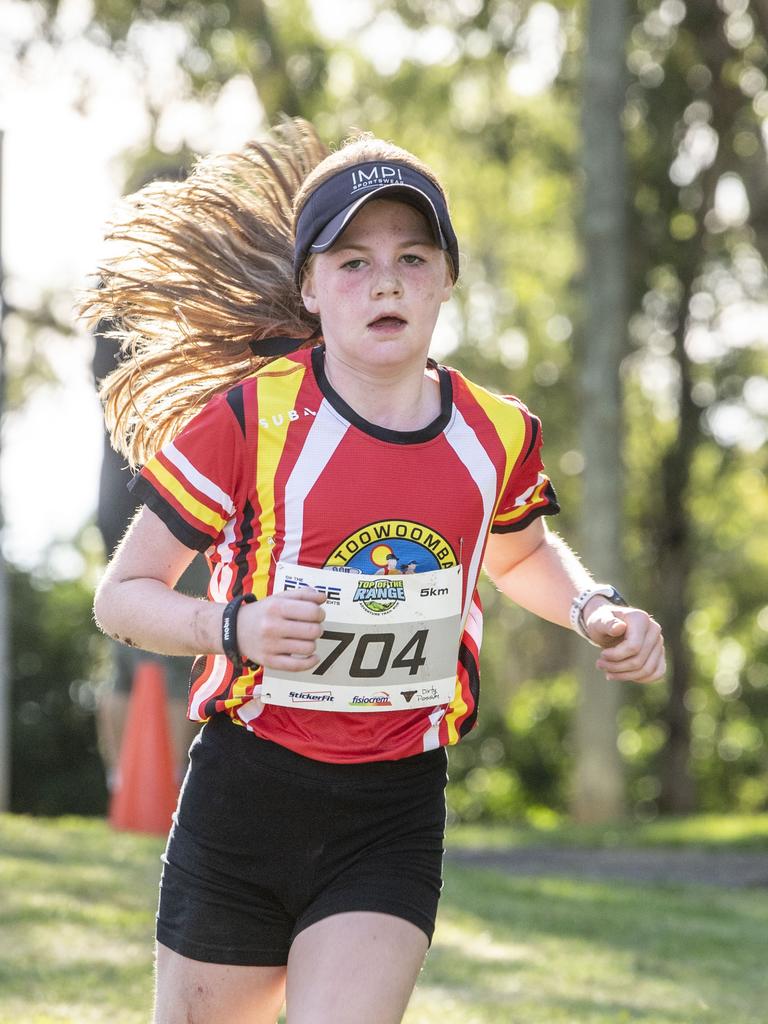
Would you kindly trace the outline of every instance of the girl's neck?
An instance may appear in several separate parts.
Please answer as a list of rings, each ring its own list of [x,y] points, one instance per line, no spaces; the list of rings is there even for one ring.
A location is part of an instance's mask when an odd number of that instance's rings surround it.
[[[413,431],[422,429],[434,421],[441,413],[440,385],[435,375],[426,373],[424,366],[377,368],[372,373],[369,367],[351,365],[326,350],[324,367],[327,380],[336,393],[364,419],[378,426],[397,431]]]

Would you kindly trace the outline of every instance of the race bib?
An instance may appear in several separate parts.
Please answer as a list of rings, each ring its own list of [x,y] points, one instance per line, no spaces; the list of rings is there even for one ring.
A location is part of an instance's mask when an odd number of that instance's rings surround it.
[[[415,574],[366,575],[297,566],[280,562],[277,568],[273,593],[311,587],[326,594],[324,631],[316,647],[321,662],[313,669],[296,673],[264,668],[261,698],[265,704],[339,712],[394,711],[446,704],[453,700],[461,625],[462,566]]]

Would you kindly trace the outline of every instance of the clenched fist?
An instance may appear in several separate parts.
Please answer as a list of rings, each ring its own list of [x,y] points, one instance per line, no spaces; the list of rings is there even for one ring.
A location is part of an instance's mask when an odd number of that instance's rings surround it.
[[[666,667],[663,638],[660,626],[649,614],[640,609],[614,605],[596,596],[587,605],[584,616],[584,624],[589,637],[603,649],[596,665],[609,680],[623,680],[647,683],[659,680],[664,674]]]

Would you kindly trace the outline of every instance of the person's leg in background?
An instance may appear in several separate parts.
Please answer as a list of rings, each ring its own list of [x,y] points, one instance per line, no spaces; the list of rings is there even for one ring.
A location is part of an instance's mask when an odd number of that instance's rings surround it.
[[[188,681],[191,659],[156,656],[110,641],[112,662],[110,677],[99,690],[97,708],[97,735],[99,750],[104,766],[109,793],[113,793],[117,784],[121,746],[127,720],[132,687],[138,665],[144,661],[155,661],[162,666],[165,679],[169,726],[174,756],[175,773],[178,783],[182,781],[187,768],[189,747],[199,728],[198,723],[192,723],[186,718]]]
[[[180,785],[187,771],[189,748],[202,723],[190,721],[187,716],[189,681],[192,662],[189,658],[165,657],[157,657],[164,669],[168,704],[169,725],[174,752],[174,762],[177,780]]]

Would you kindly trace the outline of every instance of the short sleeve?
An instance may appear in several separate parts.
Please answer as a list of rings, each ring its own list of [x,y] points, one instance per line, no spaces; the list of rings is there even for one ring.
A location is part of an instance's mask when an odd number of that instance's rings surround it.
[[[519,409],[522,414],[525,428],[523,440],[518,456],[497,506],[490,530],[494,533],[516,532],[524,529],[536,518],[543,515],[554,515],[560,512],[560,508],[554,488],[545,471],[541,456],[542,440],[541,422],[523,403],[514,398],[509,398]]]
[[[191,420],[174,440],[163,447],[144,467],[129,485],[134,495],[156,513],[177,539],[194,550],[205,551],[220,538],[226,524],[235,513],[238,492],[242,484],[244,439],[242,426],[228,394],[214,398]]]

